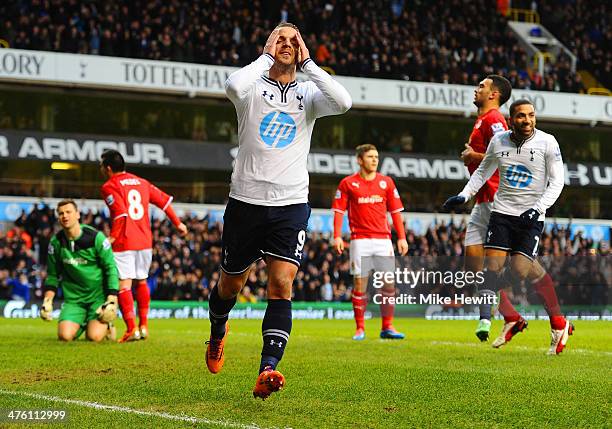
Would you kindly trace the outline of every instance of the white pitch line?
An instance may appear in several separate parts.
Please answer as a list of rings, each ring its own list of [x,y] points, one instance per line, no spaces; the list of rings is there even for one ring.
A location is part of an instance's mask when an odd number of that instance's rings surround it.
[[[564,350],[564,354],[575,352],[583,354],[590,354],[606,356],[612,356],[612,352],[575,348],[568,347]],[[430,344],[435,345],[449,346],[462,347],[482,347],[482,345],[478,343],[465,343],[461,342],[439,341],[431,341]],[[508,348],[531,351],[546,351],[547,349],[533,347],[521,346],[509,346]]]
[[[224,420],[212,420],[204,418],[193,417],[184,415],[175,415],[163,412],[147,411],[135,409],[127,407],[111,405],[106,405],[94,402],[70,399],[28,392],[12,391],[0,389],[0,394],[18,396],[22,396],[49,401],[76,405],[84,407],[103,410],[107,411],[124,413],[155,417],[170,420],[192,423],[196,423],[212,425],[230,428],[249,429],[260,429],[260,426],[253,424],[245,424],[229,422]]]

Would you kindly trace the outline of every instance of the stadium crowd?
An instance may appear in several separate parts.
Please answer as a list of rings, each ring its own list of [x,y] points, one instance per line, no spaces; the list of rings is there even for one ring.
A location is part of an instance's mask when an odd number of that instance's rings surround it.
[[[612,30],[610,26],[610,18],[612,14],[612,3],[606,1],[592,2],[582,0],[566,0],[562,1],[554,0],[512,0],[518,6],[533,8],[539,13],[543,25],[557,37],[567,47],[577,56],[578,64],[589,70],[598,81],[608,89],[612,88],[612,52],[610,48],[612,44]]]
[[[341,75],[476,85],[482,75],[497,73],[508,76],[514,88],[551,91],[580,92],[584,90],[580,76],[571,71],[569,59],[562,57],[548,66],[544,77],[531,70],[527,54],[508,30],[507,18],[499,14],[495,0],[456,0],[431,2],[420,0],[383,0],[372,7],[372,2],[361,0],[346,2],[335,0],[284,0],[256,1],[169,0],[164,2],[149,0],[118,0],[77,2],[73,0],[34,0],[26,2],[9,0],[0,4],[0,36],[13,48],[42,50],[235,66],[244,66],[260,53],[271,28],[280,21],[292,21],[302,30],[312,56],[320,66],[326,66]],[[574,50],[580,61],[579,67],[604,71],[610,69],[610,52],[602,48],[610,37],[610,30],[580,31],[591,18],[610,10],[604,5],[591,14],[571,13],[584,2],[565,0],[557,10],[558,1],[540,1],[543,14],[550,14],[551,29]],[[562,17],[568,16],[572,19],[571,32]]]
[[[154,241],[154,256],[148,282],[153,299],[207,301],[210,290],[219,279],[222,223],[209,223],[208,218],[183,217],[190,231],[186,238],[180,238],[167,220],[154,220],[152,224]],[[577,234],[571,239],[569,230],[556,226],[542,236],[540,249],[541,261],[555,280],[561,304],[607,305],[612,276],[608,243],[603,241],[596,243]],[[0,233],[0,299],[21,299],[26,301],[41,299],[44,281],[48,242],[57,228],[53,210],[45,205],[40,205],[28,215],[23,212],[9,231]],[[328,237],[314,232],[305,245],[305,258],[294,283],[293,297],[294,301],[350,301],[352,282],[347,252],[339,256],[333,252]],[[439,223],[428,228],[425,234],[417,235],[411,230],[406,231],[409,249],[408,258],[402,258],[399,264],[413,268],[459,269],[461,265],[465,223]],[[265,299],[266,272],[264,263],[260,261],[250,275],[246,287],[239,296],[239,302],[257,302]],[[532,290],[525,284],[514,288],[511,297],[514,302],[525,304],[537,302]],[[88,212],[82,215],[82,222],[96,227],[109,235],[109,220],[102,215]],[[439,285],[428,292],[451,293],[450,288]]]

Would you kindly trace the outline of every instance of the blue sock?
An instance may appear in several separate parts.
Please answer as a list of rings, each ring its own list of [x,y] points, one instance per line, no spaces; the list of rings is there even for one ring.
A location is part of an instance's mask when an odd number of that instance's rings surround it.
[[[262,355],[261,360],[260,366],[259,373],[263,372],[266,368],[270,367],[272,369],[276,369],[277,364],[278,365],[279,361],[276,357],[267,355]]]
[[[275,369],[279,362],[282,358],[288,341],[292,326],[292,320],[291,301],[282,299],[269,299],[268,303],[262,324],[262,331],[263,343],[261,355],[260,373],[269,366]]]

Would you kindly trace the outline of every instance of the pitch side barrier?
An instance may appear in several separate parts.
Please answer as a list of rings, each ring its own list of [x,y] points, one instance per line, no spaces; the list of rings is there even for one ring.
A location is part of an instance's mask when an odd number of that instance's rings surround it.
[[[409,318],[425,318],[429,320],[478,320],[478,310],[476,306],[458,307],[454,305],[396,305],[396,317]],[[353,320],[352,304],[347,302],[293,302],[293,318],[297,320]],[[151,301],[149,319],[208,319],[208,303],[204,302],[180,301]],[[39,318],[40,303],[27,303],[15,300],[5,301],[0,301],[0,317],[11,319],[35,319]],[[562,309],[569,320],[597,320],[612,321],[612,306],[567,306]],[[237,303],[232,312],[230,318],[235,319],[262,319],[265,312],[266,303]],[[549,320],[544,308],[535,305],[523,306],[517,305],[516,309],[528,320]],[[364,318],[369,319],[380,316],[379,306],[375,304],[369,304]],[[55,302],[53,316],[56,321],[59,316],[62,302]]]
[[[362,258],[361,267],[371,268],[368,287],[369,303],[365,318],[380,317],[379,304],[390,303],[395,305],[395,312],[398,317],[421,317],[431,320],[470,320],[479,318],[478,306],[482,304],[497,305],[496,295],[483,295],[478,293],[484,282],[484,272],[463,272],[463,256],[410,256]],[[554,280],[562,311],[567,317],[580,320],[612,320],[611,289],[609,282],[609,274],[612,270],[612,255],[590,251],[588,255],[570,255],[542,256],[537,259]],[[293,302],[293,318],[319,320],[326,319],[353,320],[353,311],[351,302],[326,301],[322,302]],[[152,301],[149,317],[153,319],[208,319],[208,303],[204,301]],[[513,285],[513,300],[529,304],[515,306],[524,317],[531,319],[547,319],[547,315],[533,286],[526,283]],[[39,318],[40,297],[35,298],[28,303],[22,300],[0,301],[0,314],[6,318]],[[239,303],[232,312],[232,317],[238,319],[262,319],[266,309],[266,302]],[[54,318],[59,317],[62,301],[61,288],[53,314]],[[382,292],[385,284],[394,284],[396,292],[392,297]]]

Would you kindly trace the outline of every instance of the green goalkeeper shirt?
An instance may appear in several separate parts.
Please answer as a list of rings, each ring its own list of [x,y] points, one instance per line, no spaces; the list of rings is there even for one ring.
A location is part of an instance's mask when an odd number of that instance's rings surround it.
[[[118,274],[110,242],[106,238],[103,233],[87,225],[81,225],[81,235],[73,240],[69,239],[63,230],[56,234],[50,241],[48,254],[47,275],[45,290],[55,290],[62,286],[65,301],[80,304],[89,304],[105,299],[108,294],[118,294],[119,283]]]

